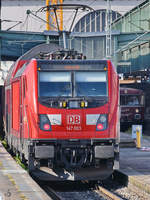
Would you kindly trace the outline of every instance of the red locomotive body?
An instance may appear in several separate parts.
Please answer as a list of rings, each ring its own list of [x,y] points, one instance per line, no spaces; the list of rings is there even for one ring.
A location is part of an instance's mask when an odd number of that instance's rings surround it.
[[[114,167],[119,163],[119,131],[118,127],[119,105],[119,85],[117,73],[110,60],[52,60],[30,59],[26,60],[22,57],[10,70],[5,85],[5,126],[6,136],[9,145],[15,152],[19,152],[20,156],[25,158],[28,162],[29,171],[33,171],[39,167],[46,166],[58,173],[63,169],[75,174],[77,172],[77,176],[74,175],[74,180],[81,180],[87,179],[91,180],[104,179],[112,173]],[[59,178],[62,180],[70,179],[63,175]]]
[[[144,104],[145,100],[144,93],[142,90],[138,89],[131,88],[127,88],[121,87],[120,90],[120,97],[121,115],[121,121],[120,119],[121,124],[121,128],[122,130],[126,130],[128,128],[133,124],[143,124],[144,122]]]

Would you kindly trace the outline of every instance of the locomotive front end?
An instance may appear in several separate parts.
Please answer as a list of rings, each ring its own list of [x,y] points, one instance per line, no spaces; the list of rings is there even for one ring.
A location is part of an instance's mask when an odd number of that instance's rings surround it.
[[[105,61],[75,60],[47,61],[37,60],[38,92],[38,102],[39,124],[38,139],[32,141],[34,151],[33,155],[34,159],[41,167],[46,165],[47,166],[54,171],[60,172],[62,169],[73,174],[74,180],[95,180],[104,179],[113,173],[113,168],[118,165],[119,157],[119,138],[117,125],[118,121],[118,79],[111,62]],[[62,180],[71,179],[69,175],[68,177],[61,175]]]

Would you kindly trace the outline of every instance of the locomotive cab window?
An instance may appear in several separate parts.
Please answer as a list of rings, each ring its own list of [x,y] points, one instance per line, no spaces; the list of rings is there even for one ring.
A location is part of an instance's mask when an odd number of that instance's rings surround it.
[[[97,97],[102,96],[107,96],[107,73],[105,72],[76,72],[75,75],[75,95],[78,96],[93,96]]]
[[[85,97],[83,96],[90,97],[97,97],[108,96],[107,82],[107,72],[101,71],[102,72],[77,71],[71,72],[39,72],[39,97]]]
[[[144,105],[144,97],[139,95],[127,95],[129,96],[125,95],[121,95],[120,98],[120,103],[123,107],[123,104],[125,106],[129,105],[127,106],[139,106],[142,105],[140,106]]]
[[[40,72],[39,75],[39,96],[42,97],[60,97],[58,96],[65,97],[70,97],[72,94],[71,74],[70,72]]]

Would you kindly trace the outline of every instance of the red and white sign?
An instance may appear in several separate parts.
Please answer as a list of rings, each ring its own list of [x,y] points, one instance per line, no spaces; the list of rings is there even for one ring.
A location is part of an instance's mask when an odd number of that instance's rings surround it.
[[[81,119],[80,115],[68,115],[67,118],[67,124],[70,125],[76,125],[81,123]]]

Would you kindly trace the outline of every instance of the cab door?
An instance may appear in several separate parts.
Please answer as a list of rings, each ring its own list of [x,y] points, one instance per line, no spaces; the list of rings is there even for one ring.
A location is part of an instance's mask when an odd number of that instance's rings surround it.
[[[20,104],[20,133],[19,135],[20,139],[20,143],[22,147],[23,139],[23,79],[21,76],[20,83],[20,100],[19,98]]]
[[[23,145],[23,141],[25,137],[24,128],[25,130],[25,126],[27,119],[26,121],[25,110],[25,104],[26,88],[26,81],[24,76],[22,76],[20,80],[20,141],[21,145]]]
[[[11,86],[9,85],[10,86],[6,86],[5,89],[5,130],[6,134],[10,134],[11,122],[11,112],[10,108],[11,102],[11,94],[10,96],[11,92]]]
[[[12,126],[13,132],[16,137],[18,137],[19,130],[20,126],[20,80],[15,80],[12,84]]]

